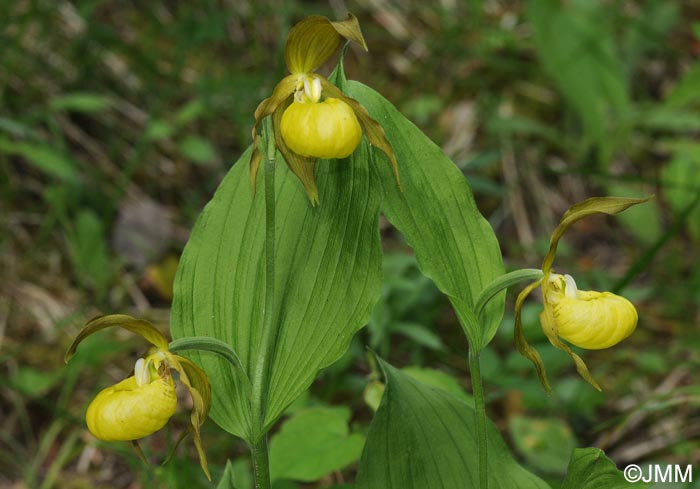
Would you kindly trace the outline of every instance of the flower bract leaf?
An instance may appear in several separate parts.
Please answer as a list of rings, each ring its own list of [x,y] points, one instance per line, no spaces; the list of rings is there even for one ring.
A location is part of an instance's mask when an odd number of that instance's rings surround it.
[[[252,130],[253,141],[253,151],[249,163],[249,171],[254,191],[256,186],[257,175],[262,158],[262,154],[261,149],[257,147],[259,142],[258,129],[260,124],[264,118],[278,111],[281,117],[280,107],[286,107],[291,100],[291,96],[294,92],[298,77],[293,75],[288,75],[279,82],[275,87],[271,96],[263,100],[258,106],[255,112],[255,123]]]

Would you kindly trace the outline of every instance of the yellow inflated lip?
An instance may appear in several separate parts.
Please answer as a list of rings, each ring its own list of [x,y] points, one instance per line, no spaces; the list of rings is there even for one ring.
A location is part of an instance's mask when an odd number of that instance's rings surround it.
[[[285,111],[282,116],[280,127],[281,134],[289,148],[296,153],[305,157],[322,158],[345,158],[352,154],[359,144],[362,136],[362,130],[356,116],[348,104],[337,98],[328,98],[323,102],[293,102]]]
[[[581,291],[577,289],[572,277],[553,274],[550,278],[550,284],[562,283],[562,287],[556,286],[543,287],[545,295],[545,307],[552,307],[557,335],[572,344],[581,348],[595,350],[612,347],[631,335],[636,328],[638,317],[636,310],[633,304],[625,298],[609,292]]]
[[[101,391],[89,405],[86,415],[86,420],[89,431],[96,437],[105,441],[131,441],[145,437],[163,428],[175,411],[177,406],[177,398],[174,384],[169,375],[166,381],[159,378],[140,387],[133,376]]]

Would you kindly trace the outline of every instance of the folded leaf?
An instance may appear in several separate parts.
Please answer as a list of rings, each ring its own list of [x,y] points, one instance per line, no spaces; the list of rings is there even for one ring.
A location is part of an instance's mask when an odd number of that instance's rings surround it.
[[[583,448],[574,450],[571,458],[566,476],[560,489],[632,489],[650,487],[642,481],[633,483],[627,482],[622,472],[618,470],[614,463],[599,448]]]
[[[477,320],[474,309],[477,297],[487,284],[504,273],[499,244],[491,227],[479,212],[466,179],[454,163],[425,135],[390,103],[375,91],[358,82],[347,81],[347,93],[367,109],[372,118],[380,123],[392,147],[398,163],[398,172],[401,177],[401,188],[397,188],[395,176],[380,151],[372,151],[373,158],[383,160],[371,166],[379,175],[383,197],[382,210],[393,225],[397,227],[414,249],[418,263],[423,273],[433,280],[439,289],[450,297],[473,348],[480,350],[493,338],[502,317],[505,294],[501,293],[485,307],[482,321]]]

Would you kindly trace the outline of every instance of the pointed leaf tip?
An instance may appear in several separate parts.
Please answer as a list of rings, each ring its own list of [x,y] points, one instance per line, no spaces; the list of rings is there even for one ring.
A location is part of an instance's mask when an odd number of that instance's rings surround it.
[[[359,21],[356,16],[351,13],[348,13],[345,21],[335,21],[331,23],[338,33],[339,34],[348,41],[354,42],[363,48],[366,53],[368,48],[360,28]]]
[[[217,489],[237,489],[235,479],[235,475],[233,465],[230,459],[227,460],[223,475],[218,485],[217,484]]]

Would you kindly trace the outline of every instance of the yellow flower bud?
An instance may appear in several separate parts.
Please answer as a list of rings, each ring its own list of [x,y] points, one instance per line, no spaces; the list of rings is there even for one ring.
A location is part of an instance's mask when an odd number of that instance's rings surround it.
[[[579,291],[573,278],[568,275],[564,276],[552,273],[547,286],[543,288],[545,297],[545,307],[551,307],[558,336],[579,347],[594,350],[612,347],[632,334],[636,327],[638,318],[634,305],[626,299],[622,297],[609,292]]]
[[[88,428],[95,437],[105,441],[128,441],[140,439],[161,429],[175,412],[177,404],[177,397],[172,379],[168,374],[167,379],[157,377],[151,382],[141,385],[137,384],[137,379],[133,376],[101,391],[89,405],[86,415],[86,420]]]
[[[362,136],[362,130],[357,118],[351,107],[343,101],[337,98],[327,98],[324,102],[302,101],[294,101],[284,112],[281,119],[280,130],[285,143],[292,151],[304,157],[327,158],[344,158],[352,154],[359,144]]]

